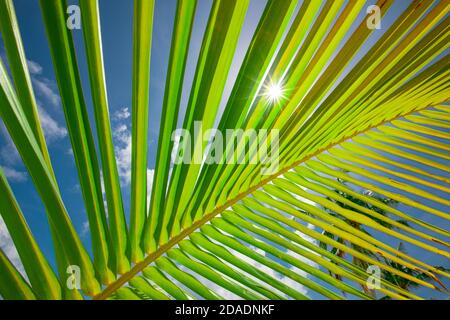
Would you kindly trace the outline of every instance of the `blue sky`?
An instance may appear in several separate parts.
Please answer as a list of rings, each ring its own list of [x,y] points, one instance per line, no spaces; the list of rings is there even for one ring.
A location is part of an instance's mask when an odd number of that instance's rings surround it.
[[[14,2],[26,55],[29,62],[34,88],[40,109],[40,114],[49,146],[50,153],[58,182],[69,213],[87,248],[90,248],[87,219],[66,127],[39,5],[37,0],[15,0]],[[129,212],[129,164],[131,111],[132,30],[133,2],[122,0],[100,0],[100,6],[105,70],[110,111],[119,168],[122,183],[125,211]],[[149,152],[148,157],[149,177],[152,177],[158,139],[159,126],[174,15],[176,6],[176,0],[156,0],[151,65],[149,128],[148,137]],[[0,123],[0,164],[6,173],[27,220],[45,255],[50,258],[51,265],[55,265],[52,242],[43,205],[2,123]],[[183,116],[187,103],[191,84],[195,71],[197,59],[212,2],[208,0],[199,0],[196,14],[186,72],[180,112]],[[264,0],[252,0],[250,5],[222,99],[221,108],[225,104],[255,28],[265,5]],[[94,118],[85,55],[82,30],[74,30],[73,33],[85,98],[95,136]],[[383,30],[373,33],[360,52],[353,58],[346,71],[350,70],[383,33],[382,33],[408,5],[411,1],[397,0],[382,22]],[[5,62],[6,55],[0,40],[0,55]],[[449,261],[435,260],[436,264],[450,266]],[[362,13],[350,31],[354,30],[363,17]],[[449,230],[448,222],[444,227]],[[76,0],[68,2],[76,4]],[[366,5],[373,4],[369,0]],[[182,121],[180,116],[179,127]]]

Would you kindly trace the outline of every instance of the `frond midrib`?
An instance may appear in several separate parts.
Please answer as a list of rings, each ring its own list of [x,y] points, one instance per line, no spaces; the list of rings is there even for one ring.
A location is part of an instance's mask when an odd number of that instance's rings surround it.
[[[167,242],[159,247],[156,251],[147,255],[142,261],[136,264],[127,272],[123,274],[113,282],[106,287],[101,293],[93,297],[94,300],[102,300],[106,299],[113,293],[120,288],[140,272],[165,253],[191,234],[225,210],[278,177],[307,161],[324,152],[354,137],[398,119],[425,109],[431,108],[434,106],[427,106],[406,112],[368,127],[353,134],[345,137],[336,142],[321,148],[297,161],[296,161],[264,179],[254,186],[239,194],[235,197],[229,200],[209,213],[205,214],[201,219],[195,222],[189,227],[183,230],[177,235],[173,237]]]

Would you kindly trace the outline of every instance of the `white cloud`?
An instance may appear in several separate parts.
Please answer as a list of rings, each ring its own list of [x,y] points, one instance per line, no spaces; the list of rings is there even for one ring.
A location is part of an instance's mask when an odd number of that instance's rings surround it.
[[[119,176],[123,185],[127,186],[131,183],[131,158],[132,144],[131,133],[126,124],[118,123],[113,129],[113,136],[116,145],[115,150],[116,158],[118,169]],[[149,203],[150,199],[153,181],[154,169],[147,169],[147,203]],[[123,115],[128,108],[123,108],[121,114]],[[120,119],[126,119],[125,116]]]
[[[4,173],[8,180],[12,182],[23,182],[27,180],[27,176],[26,172],[19,171],[13,168],[7,167],[2,167]]]
[[[113,132],[113,136],[116,147],[115,146],[115,151],[117,162],[119,174],[121,180],[124,185],[128,185],[131,180],[131,148],[132,146],[131,133],[124,121],[129,118],[130,114],[127,107],[125,107],[113,113],[112,120],[114,121]]]
[[[67,135],[67,129],[59,125],[57,121],[50,116],[43,108],[39,107],[39,114],[40,120],[47,142],[52,142],[65,138]]]
[[[9,164],[10,165],[14,165],[20,162],[20,156],[14,144],[7,141],[5,144],[0,147],[0,157],[3,163]]]
[[[71,191],[75,193],[80,193],[81,191],[81,187],[79,183],[77,183],[72,187]]]
[[[3,142],[0,147],[0,159],[2,163],[11,166],[13,166],[19,163],[20,163],[21,159],[19,154],[7,130],[3,123],[0,123],[0,135],[3,141]]]
[[[44,98],[54,106],[59,106],[60,102],[60,97],[56,90],[54,85],[49,79],[45,78],[39,78],[33,77],[32,80],[35,86],[37,94]]]
[[[126,145],[131,143],[131,134],[128,128],[125,124],[120,124],[114,128],[113,136],[117,141],[120,145],[120,143]]]
[[[5,174],[11,181],[18,182],[24,182],[27,178],[26,173],[19,169],[17,169],[17,166],[22,166],[21,158],[19,153],[4,124],[0,122],[0,162],[3,166]],[[63,127],[59,125],[57,121],[52,118],[45,110],[39,107],[39,114],[41,125],[42,125],[47,142],[50,143],[61,139],[67,136],[67,130]]]
[[[119,176],[121,180],[124,185],[129,185],[131,181],[131,150],[132,144],[130,131],[128,130],[126,126],[121,126],[116,128],[113,135],[116,140],[117,146],[116,144],[115,150]]]
[[[27,279],[23,266],[14,244],[11,238],[7,228],[1,216],[0,217],[0,247],[5,254],[11,262],[23,276]]]
[[[32,75],[39,75],[41,74],[43,70],[42,66],[38,63],[34,61],[31,60],[27,60],[28,67],[29,71]]]
[[[128,107],[125,107],[119,110],[114,113],[113,118],[115,120],[123,120],[128,119],[131,115],[129,111]]]
[[[0,163],[2,166],[5,176],[12,182],[23,182],[27,180],[27,176],[26,172],[19,170],[15,168],[17,165],[21,166],[21,159],[19,154],[12,140],[3,123],[0,123]]]
[[[37,93],[41,97],[45,99],[45,101],[55,106],[59,106],[60,102],[60,97],[54,83],[49,79],[45,77],[36,77],[42,74],[43,68],[39,63],[31,60],[27,60],[29,70],[32,75],[32,80]],[[38,100],[38,111],[41,124],[46,138],[49,143],[63,138],[67,136],[67,130],[63,127],[54,119],[50,115],[41,105]]]
[[[83,238],[89,234],[90,229],[89,220],[88,222],[87,220],[83,222],[80,234],[81,237]]]
[[[131,133],[126,124],[121,123],[121,121],[117,121],[116,125],[113,128],[113,136],[115,144],[115,152],[119,176],[122,184],[127,187],[131,182],[131,162],[132,140]],[[153,182],[154,169],[147,169],[147,204],[149,206]],[[114,113],[113,120],[126,120],[130,115],[127,108],[122,108],[122,109]]]

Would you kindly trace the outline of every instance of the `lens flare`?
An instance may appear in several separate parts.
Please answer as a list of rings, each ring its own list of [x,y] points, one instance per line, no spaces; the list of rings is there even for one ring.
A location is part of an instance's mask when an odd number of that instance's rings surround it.
[[[275,103],[279,101],[283,96],[283,90],[282,86],[278,83],[271,83],[267,88],[267,89],[265,94],[269,102]]]

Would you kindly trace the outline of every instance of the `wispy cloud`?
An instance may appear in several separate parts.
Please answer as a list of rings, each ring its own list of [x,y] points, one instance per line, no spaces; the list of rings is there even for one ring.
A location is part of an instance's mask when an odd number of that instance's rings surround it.
[[[32,77],[33,84],[38,96],[47,104],[50,104],[56,107],[60,105],[60,98],[55,83],[42,75],[43,71],[43,67],[37,62],[30,60],[26,60]],[[67,130],[54,119],[43,107],[44,104],[38,101],[38,111],[40,120],[47,142],[50,143],[65,138],[67,135]]]
[[[5,174],[10,181],[15,182],[24,182],[27,178],[26,173],[17,168],[22,166],[20,156],[4,124],[0,124],[0,137],[2,141],[0,145],[0,163],[3,167]],[[55,86],[52,81],[42,76],[43,68],[39,63],[31,60],[27,60],[33,83],[38,95],[43,98],[45,102],[56,106],[59,105],[60,99]],[[45,109],[40,106],[42,105],[38,100],[38,110],[40,121],[48,144],[62,139],[67,136],[67,130],[54,119]]]
[[[131,161],[132,141],[131,132],[127,124],[127,120],[130,116],[129,109],[125,107],[115,112],[112,117],[113,123],[113,137],[115,145],[115,152],[119,175],[120,178],[123,185],[128,186],[131,181]]]
[[[132,145],[131,134],[130,130],[128,129],[126,125],[118,125],[113,131],[113,136],[115,140],[116,144],[115,151],[118,168],[119,175],[123,184],[125,185],[129,185],[131,181],[131,149]]]
[[[37,62],[32,60],[27,60],[28,68],[30,72],[32,81],[34,85],[37,95],[42,98],[47,102],[51,103],[54,107],[59,106],[60,102],[60,96],[59,96],[56,84],[51,80],[44,76],[42,76],[43,71],[43,67]]]
[[[115,152],[119,175],[121,181],[124,186],[128,186],[131,181],[131,156],[132,146],[131,131],[125,122],[130,116],[129,108],[124,107],[114,113],[112,118],[113,120],[113,136],[115,144]],[[147,199],[147,203],[149,203],[153,180],[154,173],[154,169],[147,169],[147,191],[148,195]]]
[[[113,119],[118,121],[128,119],[131,115],[129,111],[128,107],[124,107],[114,113],[113,115]]]
[[[3,123],[0,123],[0,136],[2,140],[2,143],[0,147],[0,162],[5,165],[14,166],[21,162],[20,156],[6,128]]]
[[[21,261],[14,244],[11,238],[7,228],[1,216],[0,217],[0,247],[5,254],[11,262],[24,277],[27,278]]]
[[[89,233],[90,229],[89,220],[88,222],[87,220],[83,222],[81,229],[80,235],[82,238],[86,237]]]
[[[22,164],[20,156],[16,148],[3,123],[0,123],[0,165],[1,165],[5,175],[10,182],[23,182],[27,180],[27,175],[24,171],[17,169],[18,166],[22,167]]]
[[[23,167],[21,159],[19,154],[3,123],[0,123],[0,164],[2,168],[5,175],[10,182],[25,182],[28,177],[27,173],[17,167]]]
[[[130,115],[128,108],[125,107],[115,112],[112,117],[113,123],[113,136],[115,144],[115,151],[119,175],[121,180],[122,184],[126,186],[130,184],[131,178],[131,150],[132,144],[131,137],[131,133],[126,123],[124,123],[126,119],[128,119]]]
[[[27,173],[22,171],[19,171],[13,168],[7,167],[3,166],[5,167],[2,167],[4,173],[7,179],[12,182],[23,182],[27,180]]]
[[[41,107],[39,107],[39,114],[40,120],[47,142],[53,142],[64,138],[67,136],[67,132],[66,128],[63,127],[54,119]]]
[[[42,74],[43,68],[40,64],[36,62],[31,60],[27,60],[28,67],[29,71],[32,75],[38,75]]]
[[[60,102],[60,97],[57,92],[54,83],[48,79],[44,77],[40,78],[33,77],[32,80],[37,92],[38,96],[44,99],[56,107],[59,106]]]

